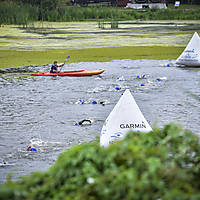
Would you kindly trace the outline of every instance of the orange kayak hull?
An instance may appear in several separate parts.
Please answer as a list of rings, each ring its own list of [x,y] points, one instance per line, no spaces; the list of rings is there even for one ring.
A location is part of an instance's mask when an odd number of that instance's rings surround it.
[[[58,73],[52,73],[48,72],[36,73],[30,74],[33,76],[72,76],[76,77],[87,76],[97,75],[102,73],[105,71],[102,69],[100,70],[85,70],[69,71],[65,71]]]

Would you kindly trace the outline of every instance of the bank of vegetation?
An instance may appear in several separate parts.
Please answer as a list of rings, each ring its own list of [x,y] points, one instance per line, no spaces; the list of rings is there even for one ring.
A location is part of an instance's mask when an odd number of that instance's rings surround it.
[[[41,51],[27,51],[5,50],[1,50],[1,56],[0,68],[7,68],[19,66],[38,65],[45,65],[51,63],[55,58],[61,62],[64,61],[67,55],[70,55],[70,60],[67,61],[72,63],[83,62],[109,62],[113,60],[124,59],[144,59],[163,60],[176,59],[180,55],[184,48],[183,47],[165,46],[128,46],[124,47],[111,47],[97,48],[79,49],[65,50],[61,49],[61,50],[57,49]]]
[[[124,199],[128,200],[149,199],[160,199],[164,200],[173,199],[179,199],[183,200],[194,199],[200,199],[200,193],[199,189],[200,185],[200,146],[198,136],[187,130],[182,129],[181,127],[174,124],[170,124],[165,126],[162,130],[155,128],[152,132],[144,134],[140,133],[131,133],[122,141],[117,142],[111,145],[107,148],[100,147],[98,141],[78,145],[62,153],[55,164],[47,172],[36,172],[28,176],[23,177],[17,182],[12,182],[9,176],[6,184],[0,185],[0,199],[13,200],[45,200],[49,199],[62,200],[83,200],[106,199],[119,200]]]
[[[156,9],[147,9],[143,10],[143,12],[135,10],[116,7],[108,7],[104,6],[102,7],[98,6],[92,7],[86,7],[70,6],[66,1],[62,0],[39,0],[35,1],[31,0],[14,0],[6,1],[4,0],[0,2],[0,25],[7,24],[13,24],[22,25],[26,27],[31,24],[35,21],[51,21],[58,22],[63,21],[67,22],[76,21],[85,21],[96,20],[94,21],[103,20],[113,20],[111,19],[120,20],[182,20],[200,20],[200,7],[197,5],[195,8],[194,5],[190,6],[185,5],[181,8],[175,10],[172,5],[167,9],[160,10]]]

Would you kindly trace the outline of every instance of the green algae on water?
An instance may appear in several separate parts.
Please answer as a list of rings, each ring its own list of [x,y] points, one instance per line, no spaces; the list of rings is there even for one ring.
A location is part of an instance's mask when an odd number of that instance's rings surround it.
[[[58,60],[58,62],[63,62],[67,56],[71,56],[68,62],[74,63],[72,62],[105,62],[114,60],[127,59],[146,59],[163,60],[176,59],[184,49],[183,47],[165,46],[128,46],[124,47],[116,47],[94,48],[85,49],[61,50],[56,50],[34,51],[27,51],[5,50],[0,50],[0,68],[18,67],[22,66],[35,65],[40,65],[51,64],[54,60]]]

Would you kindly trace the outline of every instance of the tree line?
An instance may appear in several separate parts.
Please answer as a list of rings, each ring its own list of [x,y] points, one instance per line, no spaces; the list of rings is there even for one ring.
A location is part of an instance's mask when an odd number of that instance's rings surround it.
[[[2,2],[8,2],[6,3],[13,2],[19,4],[30,4],[28,5],[39,7],[41,9],[46,9],[50,10],[57,9],[59,7],[63,7],[61,6],[68,4],[66,3],[70,1],[71,0],[2,0]]]
[[[23,27],[27,27],[31,24],[36,21],[50,21],[59,22],[63,21],[67,22],[74,21],[85,21],[114,20],[138,20],[136,19],[145,20],[158,20],[156,19],[165,20],[200,20],[200,10],[197,5],[191,9],[169,9],[171,8],[161,10],[157,9],[146,9],[145,13],[132,9],[126,9],[114,7],[102,7],[98,6],[94,7],[88,6],[90,7],[66,6],[70,0],[8,0],[0,0],[0,26],[4,24],[13,24],[22,25]]]
[[[30,22],[39,21],[57,21],[61,20],[58,15],[60,11],[70,0],[1,0],[0,3],[0,25],[3,24],[14,24],[23,25],[25,28]]]

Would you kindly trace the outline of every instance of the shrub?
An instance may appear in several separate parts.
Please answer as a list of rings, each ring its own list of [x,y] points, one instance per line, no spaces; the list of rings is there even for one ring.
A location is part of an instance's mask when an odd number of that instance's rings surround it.
[[[114,143],[107,148],[100,147],[97,141],[76,146],[62,153],[55,164],[47,172],[37,172],[23,178],[18,182],[9,181],[0,187],[0,199],[40,200],[55,199],[61,200],[80,199],[82,200],[87,199],[110,199],[114,200],[125,199],[137,200],[144,199],[160,199],[164,200],[173,199],[200,199],[200,193],[199,189],[200,183],[199,177],[200,173],[200,146],[198,137],[194,134],[187,130],[183,130],[181,127],[174,124],[170,124],[165,126],[162,130],[155,128],[152,132],[144,134],[142,133],[129,133],[125,139],[119,142]]]

